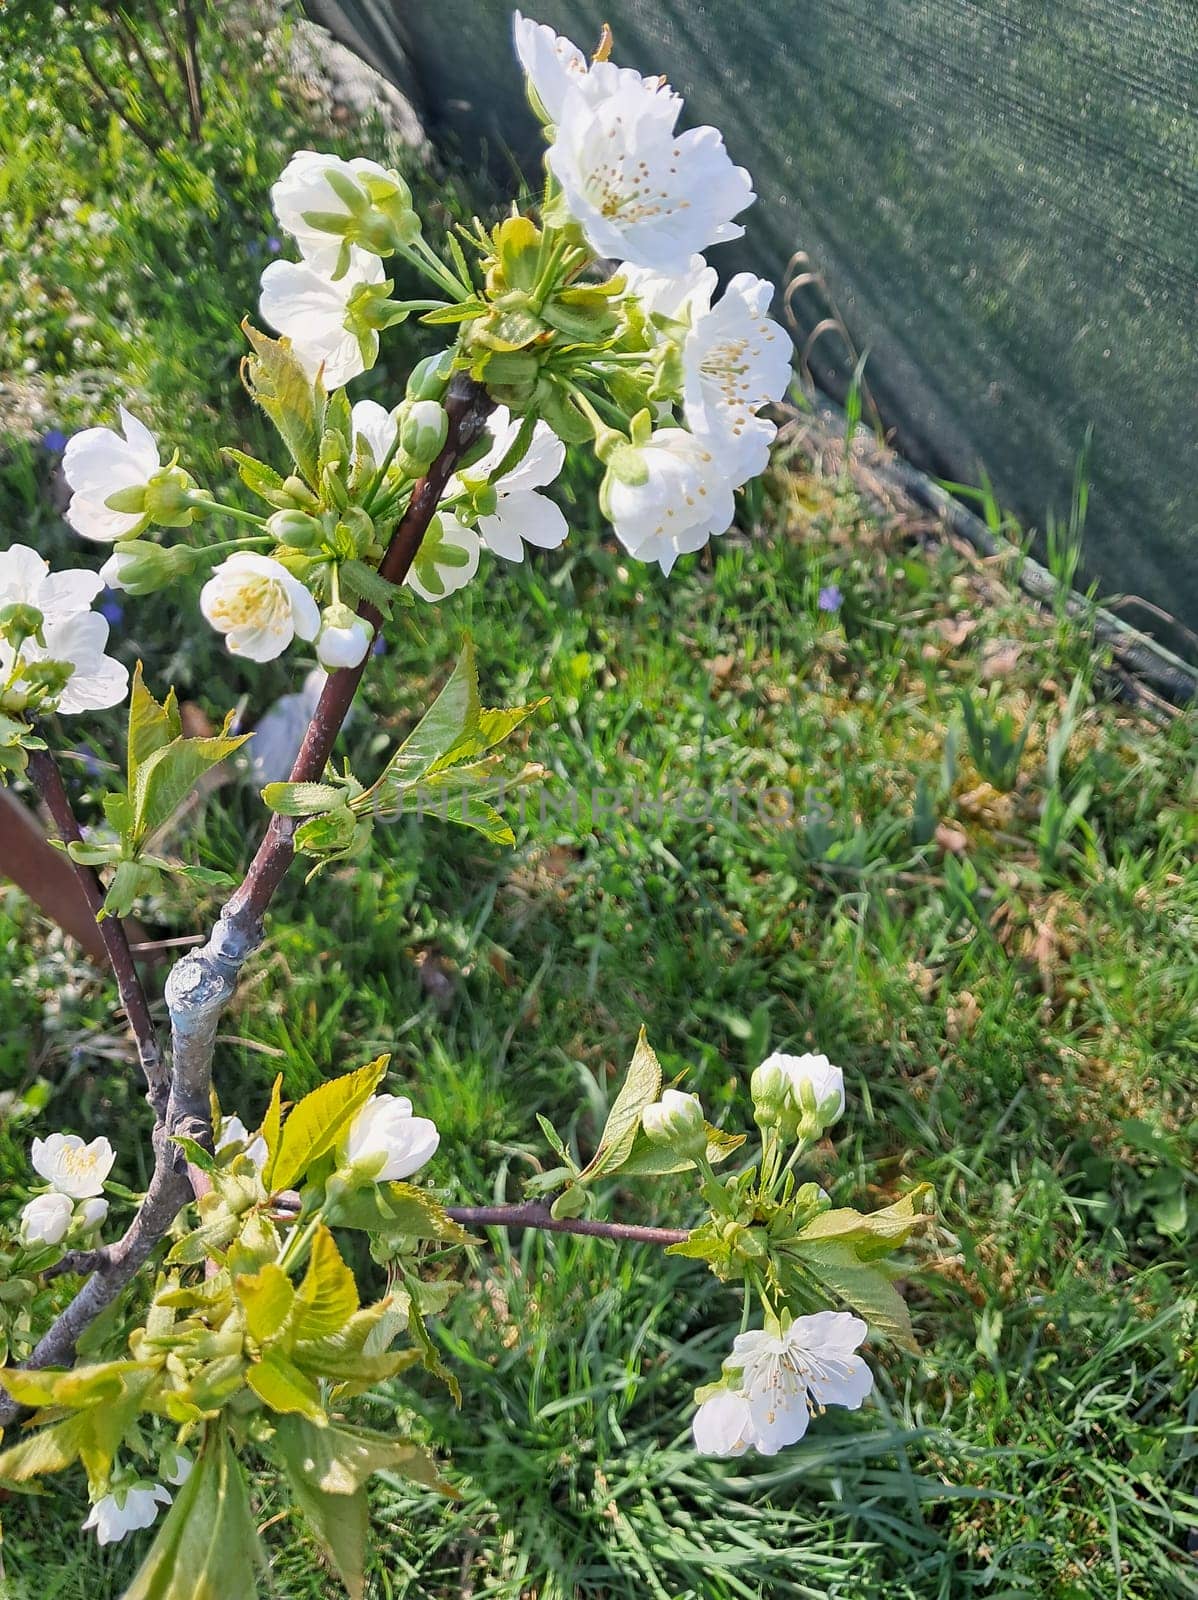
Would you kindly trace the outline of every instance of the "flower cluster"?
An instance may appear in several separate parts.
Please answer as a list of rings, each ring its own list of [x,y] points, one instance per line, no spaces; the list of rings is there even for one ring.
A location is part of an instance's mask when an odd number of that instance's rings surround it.
[[[34,1139],[31,1150],[31,1163],[36,1173],[47,1182],[48,1189],[28,1202],[21,1212],[21,1238],[28,1248],[35,1249],[58,1246],[73,1228],[79,1237],[95,1234],[108,1215],[108,1202],[103,1196],[103,1189],[116,1157],[109,1139],[100,1136],[86,1144],[79,1136],[56,1133],[45,1139]]]
[[[142,595],[218,561],[201,588],[201,612],[240,659],[269,662],[296,640],[311,644],[327,671],[358,668],[375,642],[375,612],[387,613],[390,587],[374,578],[393,529],[449,437],[446,391],[454,373],[468,374],[493,403],[486,440],[455,463],[402,582],[421,600],[438,603],[475,578],[484,553],[520,562],[527,547],[557,549],[569,532],[563,512],[544,492],[561,474],[569,447],[590,446],[604,468],[598,503],[626,551],[666,571],[733,524],[737,490],[764,470],[776,426],[762,413],[784,395],[790,378],[790,341],[768,314],[773,286],[750,274],[735,275],[722,291],[702,252],[744,232],[737,218],[755,200],[751,181],[711,126],[678,131],[684,103],[663,80],[584,55],[571,41],[516,13],[515,47],[549,142],[540,215],[511,215],[489,231],[479,223],[439,251],[427,240],[403,175],[374,161],[305,150],[295,153],[271,191],[280,230],[293,240],[299,260],[272,260],[261,275],[260,315],[280,340],[249,330],[248,386],[276,425],[293,459],[284,473],[230,450],[244,484],[268,505],[265,515],[220,500],[164,455],[146,426],[122,407],[119,430],[93,427],[67,442],[62,466],[74,492],[67,519],[82,536],[115,545],[102,574],[109,586]],[[456,330],[453,345],[417,366],[399,403],[344,400],[343,388],[376,364],[382,333],[411,316]],[[160,543],[151,529],[182,529],[215,515],[241,522],[242,536],[214,544]],[[392,270],[423,278],[427,298],[399,298]]]
[[[763,1135],[759,1162],[731,1179],[719,1181],[711,1167],[731,1151],[705,1120],[698,1096],[669,1087],[641,1107],[638,1119],[647,1150],[640,1155],[635,1140],[626,1154],[629,1170],[678,1170],[679,1165],[698,1171],[712,1217],[674,1250],[705,1261],[720,1278],[744,1278],[747,1296],[761,1300],[764,1326],[737,1334],[718,1381],[698,1388],[692,1437],[702,1453],[735,1457],[751,1449],[768,1456],[802,1439],[812,1416],[832,1405],[858,1410],[873,1389],[873,1376],[857,1350],[871,1332],[910,1343],[910,1327],[901,1304],[878,1261],[916,1226],[918,1192],[873,1215],[831,1208],[827,1194],[815,1183],[796,1184],[793,1169],[845,1112],[844,1074],[823,1055],[773,1053],[754,1070],[750,1084],[756,1124]],[[811,1288],[817,1285],[867,1313],[869,1322],[849,1311],[812,1310]],[[650,1089],[658,1079],[655,1061],[646,1073],[642,1045],[641,1077]],[[678,1165],[660,1165],[666,1155]]]

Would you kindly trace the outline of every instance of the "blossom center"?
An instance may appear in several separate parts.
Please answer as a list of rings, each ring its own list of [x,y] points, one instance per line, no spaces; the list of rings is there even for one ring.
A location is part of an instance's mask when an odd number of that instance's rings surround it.
[[[211,620],[222,632],[245,626],[265,628],[276,632],[285,628],[291,616],[290,603],[284,588],[277,580],[264,576],[251,578],[220,594],[211,605]]]

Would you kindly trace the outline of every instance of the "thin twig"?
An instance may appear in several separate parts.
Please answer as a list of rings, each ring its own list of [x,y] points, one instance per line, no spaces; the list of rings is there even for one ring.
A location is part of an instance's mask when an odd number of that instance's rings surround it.
[[[146,1081],[149,1101],[159,1121],[164,1113],[169,1091],[169,1082],[149,1008],[124,927],[118,917],[108,916],[98,920],[99,930],[116,979],[121,1002],[137,1045],[140,1064]],[[56,761],[48,750],[29,752],[29,775],[47,807],[64,845],[84,842]],[[97,917],[106,896],[94,869],[74,861],[81,892],[91,914]]]
[[[683,1230],[592,1220],[553,1217],[548,1206],[530,1202],[521,1204],[447,1207],[447,1214],[462,1225],[503,1227],[510,1230],[527,1228],[607,1239],[621,1242],[644,1243],[666,1246],[682,1242],[689,1237],[687,1230]]]

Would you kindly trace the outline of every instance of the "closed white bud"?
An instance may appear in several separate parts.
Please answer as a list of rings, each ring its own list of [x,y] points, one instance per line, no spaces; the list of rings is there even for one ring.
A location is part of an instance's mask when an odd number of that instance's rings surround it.
[[[705,1125],[701,1103],[696,1095],[666,1088],[659,1101],[644,1108],[641,1115],[642,1127],[646,1136],[652,1143],[674,1147],[679,1154],[694,1157],[705,1153],[707,1142]]]
[[[316,652],[321,665],[328,671],[356,667],[364,660],[373,639],[373,628],[344,604],[332,604],[322,612],[322,627],[317,639]]]

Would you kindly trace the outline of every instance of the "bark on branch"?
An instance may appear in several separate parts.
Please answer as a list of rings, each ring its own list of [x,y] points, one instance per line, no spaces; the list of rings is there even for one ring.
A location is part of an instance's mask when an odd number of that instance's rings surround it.
[[[530,1202],[521,1204],[447,1207],[447,1215],[464,1226],[495,1226],[510,1229],[530,1228],[547,1231],[602,1238],[619,1242],[644,1243],[666,1246],[684,1241],[688,1236],[688,1231],[586,1219],[554,1218],[546,1205]]]

